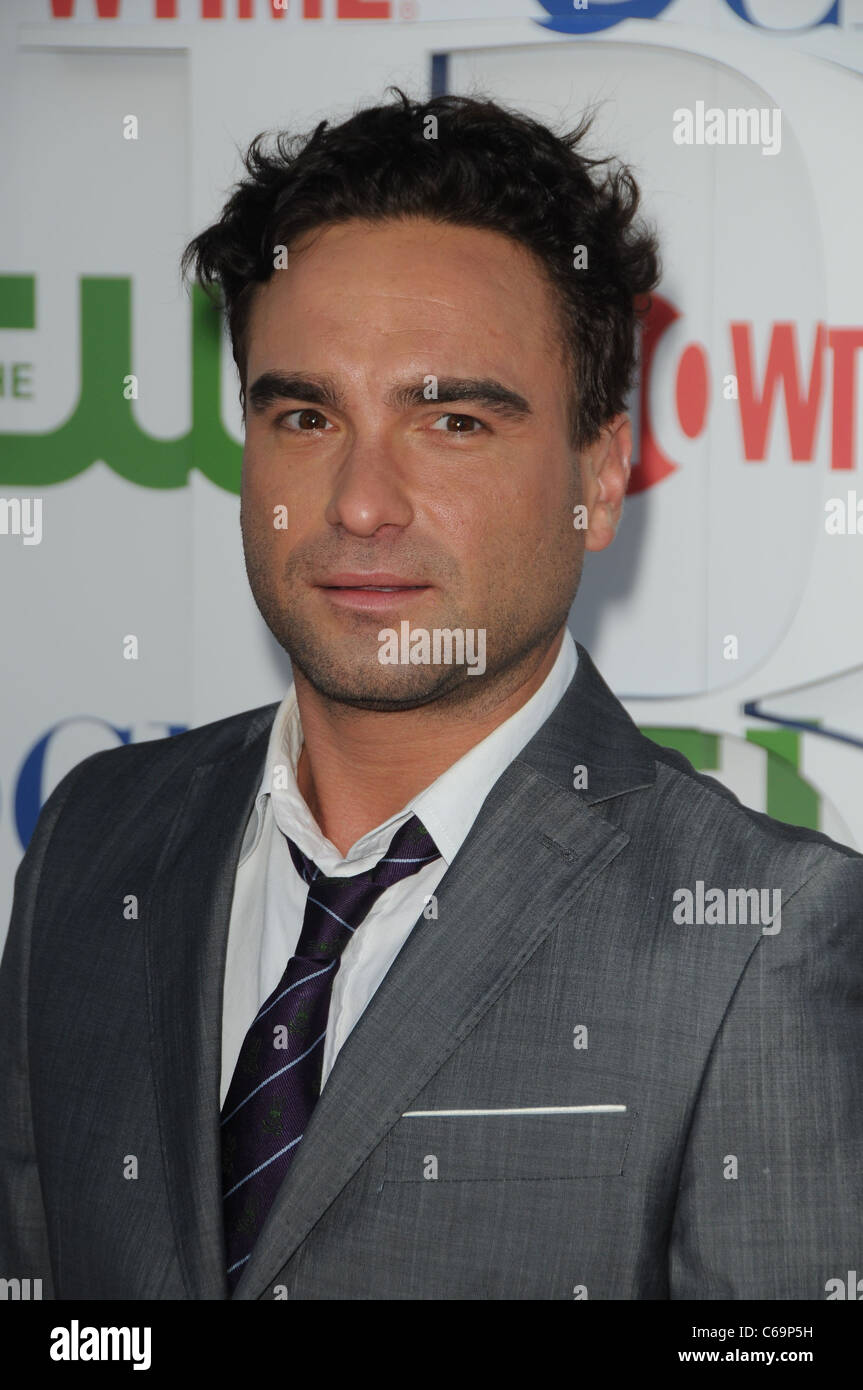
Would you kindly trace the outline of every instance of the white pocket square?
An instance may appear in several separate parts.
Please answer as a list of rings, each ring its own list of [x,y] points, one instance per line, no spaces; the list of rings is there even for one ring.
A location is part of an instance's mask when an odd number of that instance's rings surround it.
[[[420,1110],[404,1112],[401,1118],[446,1116],[457,1117],[517,1115],[584,1114],[613,1113],[626,1113],[628,1107],[617,1104],[600,1104],[598,1105],[530,1107],[494,1109],[454,1109]]]

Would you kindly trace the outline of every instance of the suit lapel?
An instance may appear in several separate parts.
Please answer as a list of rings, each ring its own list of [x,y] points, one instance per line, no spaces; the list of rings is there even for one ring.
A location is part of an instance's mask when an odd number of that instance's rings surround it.
[[[314,1225],[383,1137],[576,901],[590,881],[622,850],[630,838],[590,808],[593,804],[654,781],[655,771],[646,743],[579,646],[579,668],[569,690],[538,734],[495,784],[461,850],[438,887],[438,920],[420,918],[374,997],[343,1046],[234,1295],[238,1299],[261,1298]],[[584,764],[589,785],[575,792],[572,768]]]
[[[219,1101],[223,980],[234,878],[247,823],[263,773],[267,743],[275,706],[251,718],[242,747],[213,762],[180,771],[188,789],[172,824],[153,876],[153,886],[144,908],[147,925],[147,969],[154,1080],[169,1201],[178,1253],[187,1290],[191,1299],[218,1299],[227,1297],[222,1216]]]
[[[419,1092],[571,908],[584,888],[624,847],[629,837],[589,808],[597,803],[655,780],[650,748],[604,683],[581,646],[578,670],[568,691],[539,733],[496,783],[461,850],[438,888],[438,920],[420,920],[340,1053],[234,1297],[260,1298],[337,1195]],[[147,980],[154,1082],[171,1215],[185,1285],[191,1299],[223,1299],[227,1293],[222,1217],[219,1096],[224,968],[234,881],[245,830],[262,774],[276,704],[250,716],[242,746],[213,761],[177,771],[186,792],[168,832],[146,903]],[[574,765],[586,767],[588,787],[573,790]]]

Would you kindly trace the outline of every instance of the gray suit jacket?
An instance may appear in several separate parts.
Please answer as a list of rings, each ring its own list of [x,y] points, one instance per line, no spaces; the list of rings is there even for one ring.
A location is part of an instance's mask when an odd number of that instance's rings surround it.
[[[438,919],[421,918],[341,1052],[235,1294],[236,1299],[824,1299],[827,1281],[863,1267],[863,855],[750,810],[679,755],[644,739],[581,647],[575,681],[544,726],[497,782],[438,892]],[[43,1279],[44,1297],[103,1299],[226,1299],[218,1143],[222,981],[234,875],[276,707],[271,704],[171,738],[102,752],[78,764],[49,797],[17,875],[11,929],[0,978],[0,1276]],[[781,927],[675,922],[675,891],[780,889]],[[588,788],[573,789],[573,766],[587,767]],[[138,920],[123,917],[128,894],[138,897]]]

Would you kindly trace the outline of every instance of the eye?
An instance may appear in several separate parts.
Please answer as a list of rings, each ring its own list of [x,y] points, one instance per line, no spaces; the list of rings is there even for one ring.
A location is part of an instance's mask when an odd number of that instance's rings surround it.
[[[326,422],[326,417],[318,409],[306,407],[284,413],[278,417],[276,423],[280,425],[293,417],[299,417],[297,427],[288,426],[289,432],[315,432],[322,431]],[[320,422],[324,422],[323,426]]]
[[[440,417],[431,428],[438,429],[440,421],[459,422],[456,428],[451,428],[447,425],[443,425],[443,431],[452,433],[467,434],[480,432],[486,428],[479,420],[469,415],[457,413],[448,413]],[[463,428],[465,422],[478,426],[479,430]]]

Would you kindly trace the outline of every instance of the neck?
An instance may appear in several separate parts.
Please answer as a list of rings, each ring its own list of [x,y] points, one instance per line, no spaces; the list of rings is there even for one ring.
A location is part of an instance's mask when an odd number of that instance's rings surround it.
[[[440,710],[435,703],[413,710],[390,713],[356,710],[326,698],[313,688],[299,671],[295,671],[295,685],[304,741],[297,769],[297,785],[323,833],[344,856],[358,839],[402,809],[413,798],[525,704],[544,682],[559,652],[565,629],[561,628],[546,646],[531,653],[521,664],[490,681],[475,701]]]

